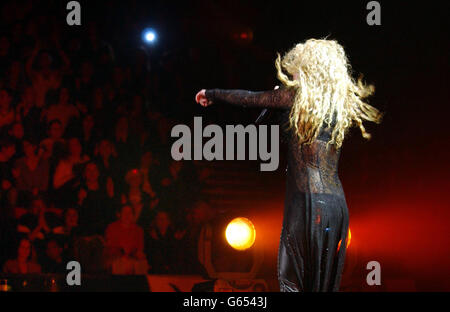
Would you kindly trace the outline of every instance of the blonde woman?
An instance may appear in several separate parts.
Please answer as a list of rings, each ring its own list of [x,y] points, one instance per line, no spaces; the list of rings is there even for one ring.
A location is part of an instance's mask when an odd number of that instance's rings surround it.
[[[296,45],[282,57],[278,56],[275,63],[279,80],[284,84],[276,90],[256,92],[241,90],[212,89],[199,91],[196,96],[196,101],[204,107],[219,102],[251,107],[272,107],[286,111],[289,142],[286,197],[283,224],[278,255],[278,277],[281,291],[338,291],[344,263],[348,228],[348,212],[344,192],[338,174],[338,161],[342,144],[348,129],[353,125],[358,126],[364,138],[371,138],[362,121],[381,122],[381,113],[363,100],[374,92],[374,86],[363,84],[361,80],[355,81],[351,75],[351,69],[342,46],[335,41],[311,39]]]

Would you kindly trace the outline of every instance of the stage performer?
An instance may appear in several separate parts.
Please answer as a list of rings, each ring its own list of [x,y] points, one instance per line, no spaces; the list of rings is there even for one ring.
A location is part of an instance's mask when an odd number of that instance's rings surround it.
[[[363,121],[380,122],[382,115],[379,110],[363,101],[374,92],[374,86],[364,84],[361,77],[357,80],[352,78],[350,65],[342,46],[334,40],[309,39],[303,43],[297,44],[282,57],[279,53],[275,63],[278,79],[284,84],[276,90],[255,92],[243,90],[205,89],[198,92],[195,99],[201,106],[208,106],[214,103],[226,103],[248,107],[263,107],[284,110],[288,140],[288,153],[287,186],[283,222],[278,253],[278,277],[281,291],[338,291],[344,265],[349,219],[345,196],[338,174],[338,162],[342,144],[348,129],[353,125],[358,126],[364,138],[369,139],[370,135],[363,126]]]

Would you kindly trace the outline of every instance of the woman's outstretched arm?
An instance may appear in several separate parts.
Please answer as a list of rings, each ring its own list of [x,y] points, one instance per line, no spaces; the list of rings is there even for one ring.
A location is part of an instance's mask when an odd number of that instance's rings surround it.
[[[216,102],[222,102],[234,105],[249,107],[262,107],[286,109],[290,109],[292,105],[295,95],[295,89],[283,87],[274,90],[266,91],[253,91],[234,89],[215,89],[201,90],[196,97],[196,101],[202,105],[207,106]]]

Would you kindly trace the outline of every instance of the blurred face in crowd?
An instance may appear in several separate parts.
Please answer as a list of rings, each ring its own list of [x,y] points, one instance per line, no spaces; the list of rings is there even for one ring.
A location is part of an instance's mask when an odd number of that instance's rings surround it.
[[[111,143],[107,140],[102,140],[99,146],[99,153],[101,157],[107,158],[111,155],[113,151]]]
[[[85,172],[85,177],[88,182],[95,182],[98,180],[99,176],[99,171],[97,165],[94,163],[89,163],[86,165]]]
[[[16,150],[15,145],[13,144],[10,145],[1,147],[0,146],[1,150],[1,154],[2,154],[4,158],[9,159],[15,154]]]
[[[89,132],[93,129],[94,125],[94,119],[92,115],[87,115],[83,120],[83,129],[85,132]]]
[[[30,255],[31,251],[31,242],[27,239],[22,239],[19,244],[18,251],[18,259],[23,261],[27,261]]]
[[[49,134],[50,138],[55,139],[59,139],[61,138],[63,134],[63,130],[62,126],[60,122],[54,122],[50,124]]]
[[[120,215],[120,222],[125,225],[129,225],[133,223],[134,221],[134,214],[131,206],[130,206],[127,205],[122,207]]]
[[[141,175],[137,169],[132,169],[127,173],[126,180],[130,187],[140,187],[140,186],[142,182]]]
[[[10,104],[12,99],[8,92],[5,90],[0,90],[0,110],[9,110]]]
[[[159,231],[161,232],[165,232],[169,226],[170,224],[170,219],[168,213],[163,211],[160,211],[155,217],[155,224]]]
[[[211,208],[205,203],[201,202],[202,203],[198,203],[192,210],[191,209],[190,216],[192,223],[196,224],[200,224],[208,220],[209,217],[211,212]]]
[[[23,147],[24,153],[26,157],[33,157],[35,154],[37,146],[32,144],[31,142],[25,140],[23,143]]]
[[[69,100],[69,90],[67,88],[63,88],[60,90],[59,99],[59,103],[62,104],[67,104]]]
[[[73,208],[69,208],[66,213],[65,216],[65,225],[68,227],[72,228],[78,226],[78,214],[77,210]]]
[[[15,123],[12,127],[11,132],[11,136],[12,136],[17,139],[22,139],[24,135],[24,129],[22,124],[20,123]]]
[[[61,260],[61,256],[63,249],[56,241],[52,240],[47,243],[46,253],[49,259],[53,260],[54,261],[59,261]]]
[[[35,199],[32,201],[31,208],[31,213],[35,215],[39,215],[41,213],[45,211],[45,204],[42,199]]]
[[[82,147],[78,139],[77,138],[73,138],[69,140],[69,151],[72,156],[80,156],[82,152]]]

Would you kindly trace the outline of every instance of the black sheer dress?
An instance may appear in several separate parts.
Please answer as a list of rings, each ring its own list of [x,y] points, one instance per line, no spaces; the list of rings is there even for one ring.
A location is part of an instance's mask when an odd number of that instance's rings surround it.
[[[278,277],[281,291],[338,291],[344,264],[348,226],[348,211],[343,189],[338,174],[338,163],[340,150],[331,145],[326,150],[326,144],[331,136],[331,128],[322,127],[317,139],[310,145],[299,145],[296,134],[291,131],[287,132],[288,140],[288,155],[287,184],[284,214],[278,254]],[[291,88],[281,88],[276,90],[256,92],[241,90],[232,90],[214,89],[206,90],[206,97],[209,101],[226,103],[249,107],[260,107],[277,108],[288,112],[292,105],[295,95],[295,90]]]

